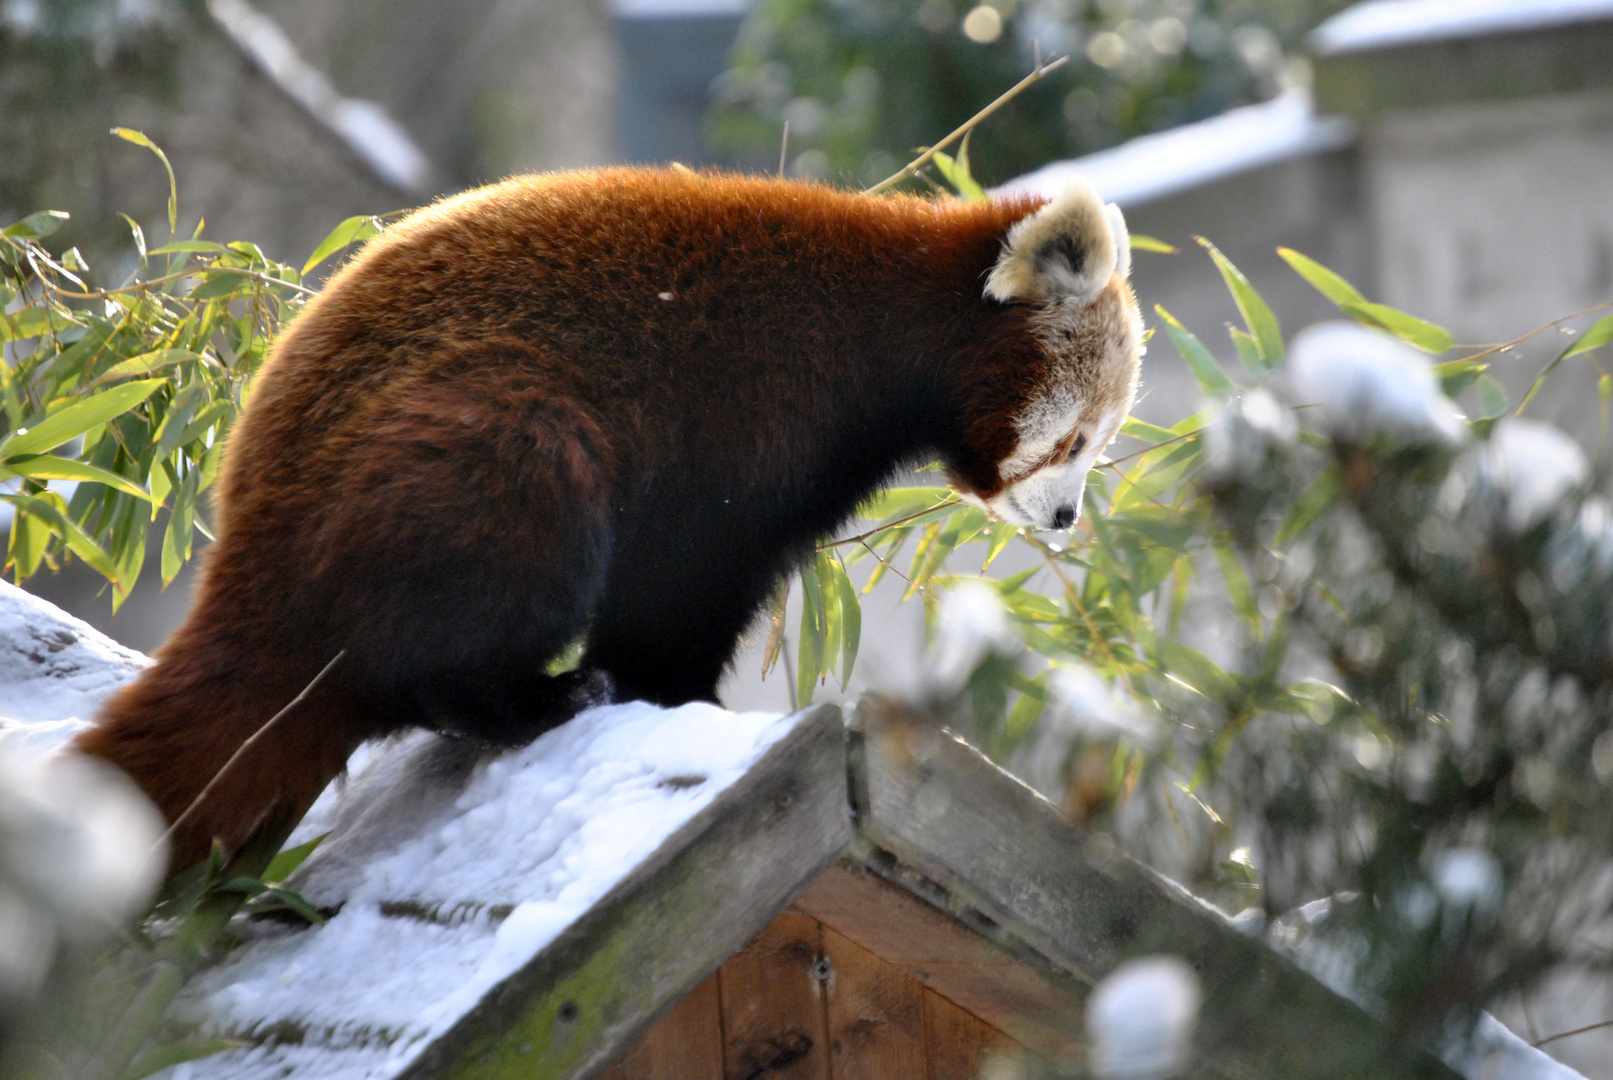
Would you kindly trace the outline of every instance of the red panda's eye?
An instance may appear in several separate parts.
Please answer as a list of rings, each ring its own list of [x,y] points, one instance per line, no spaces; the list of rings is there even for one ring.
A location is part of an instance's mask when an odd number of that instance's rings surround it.
[[[1069,456],[1073,459],[1078,456],[1083,451],[1087,444],[1087,438],[1084,433],[1078,434],[1070,450]]]

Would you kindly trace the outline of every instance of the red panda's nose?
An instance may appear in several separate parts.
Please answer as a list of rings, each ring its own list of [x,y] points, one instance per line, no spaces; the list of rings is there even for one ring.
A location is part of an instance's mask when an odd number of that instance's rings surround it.
[[[1070,505],[1065,505],[1056,510],[1053,517],[1053,528],[1057,530],[1063,530],[1071,528],[1076,520],[1077,512],[1075,507]]]

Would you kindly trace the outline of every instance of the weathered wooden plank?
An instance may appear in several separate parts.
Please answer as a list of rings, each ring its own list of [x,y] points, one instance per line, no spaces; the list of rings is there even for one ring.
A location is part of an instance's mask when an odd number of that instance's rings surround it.
[[[1013,955],[911,891],[888,882],[860,864],[847,859],[825,873],[794,902],[795,909],[811,915],[1041,1055],[1055,1061],[1077,1062],[1084,1058],[1081,1018],[1086,986],[1036,955]]]
[[[1241,935],[1189,896],[1131,861],[1099,849],[1034,791],[1009,777],[968,745],[888,700],[864,696],[851,746],[852,793],[861,835],[875,847],[867,861],[878,873],[933,900],[1010,952],[1033,951],[1090,985],[1127,956],[1155,953],[1179,954],[1197,969],[1206,989],[1199,1040],[1217,1067],[1235,1076],[1300,1078],[1353,1076],[1454,1078],[1455,1074],[1429,1054],[1392,1045],[1385,1030],[1368,1015],[1256,941]]]
[[[523,968],[490,993],[400,1075],[400,1080],[501,1080],[513,1076],[563,1080],[594,1076],[622,1054],[653,1022],[749,940],[845,850],[852,834],[847,809],[844,730],[837,707],[815,708],[738,783],[676,833],[658,852]]]
[[[835,930],[824,930],[824,955],[829,964],[828,1025],[834,1080],[927,1080],[927,1052],[922,984],[902,969],[888,963]]]
[[[719,970],[722,1005],[724,1073],[727,1080],[828,1080],[831,1075],[824,998],[826,987],[820,973],[822,926],[807,916],[787,912],[778,916]]]
[[[603,1074],[603,1080],[723,1080],[722,1029],[718,975],[709,976],[649,1029],[615,1065]]]
[[[930,1080],[979,1080],[988,1054],[1016,1057],[1024,1055],[1024,1049],[979,1017],[955,1004],[927,987],[923,997],[927,1044],[931,1067]]]

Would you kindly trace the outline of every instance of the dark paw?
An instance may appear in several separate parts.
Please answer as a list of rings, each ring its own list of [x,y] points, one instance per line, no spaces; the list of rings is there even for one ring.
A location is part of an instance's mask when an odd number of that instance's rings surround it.
[[[578,712],[591,708],[615,703],[616,699],[614,680],[608,672],[598,669],[572,671],[565,677],[574,683],[568,688],[566,696],[568,705]]]

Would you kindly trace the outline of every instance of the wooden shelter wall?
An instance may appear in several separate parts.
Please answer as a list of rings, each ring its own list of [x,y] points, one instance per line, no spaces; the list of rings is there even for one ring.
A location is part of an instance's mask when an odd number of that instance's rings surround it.
[[[815,918],[793,910],[782,913],[753,940],[690,993],[601,1076],[611,1080],[976,1080],[988,1055],[1020,1056],[1024,1049],[990,1025]]]

